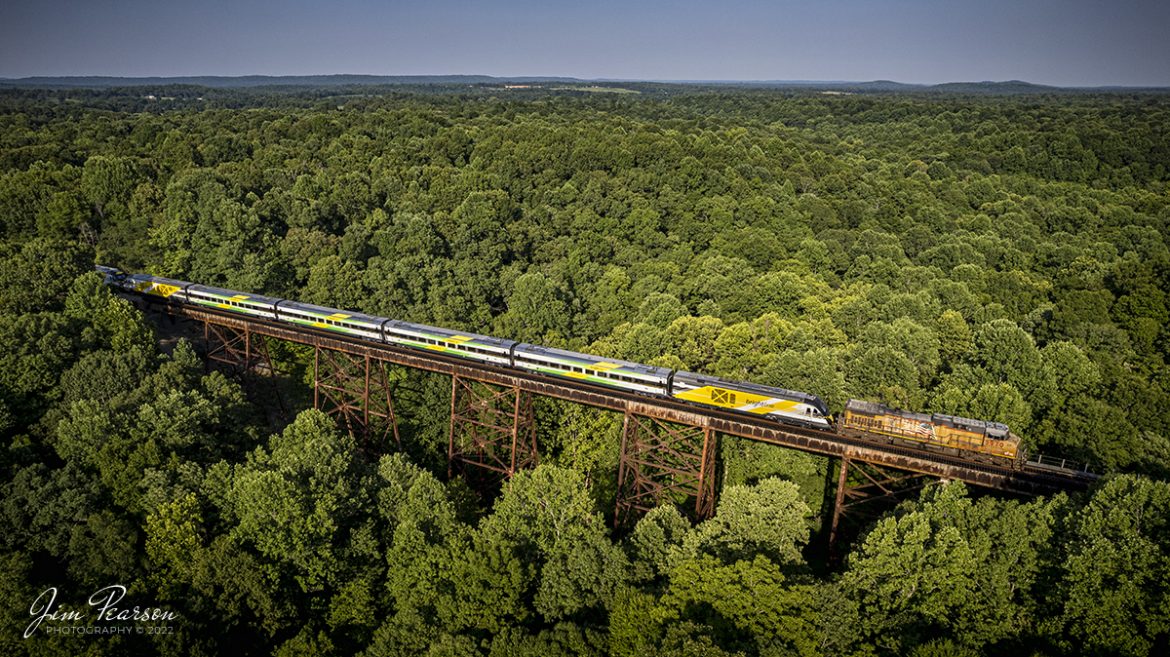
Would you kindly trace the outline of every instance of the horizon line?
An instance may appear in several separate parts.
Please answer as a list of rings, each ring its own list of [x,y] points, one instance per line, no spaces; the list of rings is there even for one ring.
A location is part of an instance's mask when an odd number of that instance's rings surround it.
[[[930,87],[967,84],[982,85],[1006,85],[1017,84],[1054,89],[1170,89],[1170,84],[1118,84],[1062,85],[1036,82],[1015,78],[1003,80],[950,80],[942,82],[905,82],[890,78],[863,80],[838,79],[834,80],[765,78],[664,78],[598,77],[585,78],[568,75],[499,75],[480,73],[415,73],[405,74],[337,73],[279,74],[251,73],[234,75],[212,74],[161,75],[64,74],[46,75],[27,75],[19,77],[0,76],[0,82],[11,83],[60,80],[110,80],[143,81],[207,78],[230,80],[257,78],[269,79],[351,77],[380,78],[486,78],[494,80],[559,81],[618,83],[647,83],[688,85],[699,84],[776,84],[813,86],[818,85],[857,85],[890,84],[911,87]]]

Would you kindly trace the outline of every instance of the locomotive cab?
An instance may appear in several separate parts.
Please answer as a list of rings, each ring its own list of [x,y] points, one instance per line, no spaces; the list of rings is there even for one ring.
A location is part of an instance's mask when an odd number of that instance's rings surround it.
[[[126,273],[114,267],[99,265],[94,266],[95,271],[103,275],[105,284],[110,285],[118,285],[127,277]]]

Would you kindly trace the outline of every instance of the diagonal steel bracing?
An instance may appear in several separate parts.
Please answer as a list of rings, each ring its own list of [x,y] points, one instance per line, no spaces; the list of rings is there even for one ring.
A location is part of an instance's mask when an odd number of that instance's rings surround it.
[[[499,387],[459,376],[452,376],[451,417],[449,432],[449,474],[453,474],[457,465],[470,466],[511,477],[520,470],[535,466],[539,461],[536,439],[536,429],[532,405],[532,395],[514,387]]]
[[[675,497],[695,498],[695,515],[699,518],[707,518],[714,513],[715,486],[716,434],[710,427],[677,425],[654,418],[625,412],[619,464],[617,501],[614,521],[616,526],[625,525],[637,516]]]
[[[247,325],[238,327],[203,321],[204,339],[209,363],[218,363],[234,374],[253,372],[263,374],[273,374],[277,372],[269,355],[266,336],[253,333]]]
[[[842,519],[848,517],[858,520],[867,515],[872,516],[879,513],[893,503],[915,494],[935,479],[928,475],[895,470],[845,456],[841,459],[834,506],[829,535],[830,552],[835,551]]]
[[[953,456],[904,446],[874,443],[829,431],[782,425],[765,418],[749,416],[718,408],[697,407],[676,399],[648,397],[639,393],[600,389],[596,386],[412,349],[382,344],[256,318],[175,303],[146,303],[135,295],[134,299],[151,309],[205,323],[205,336],[213,331],[208,322],[228,330],[212,345],[216,361],[244,365],[256,362],[251,355],[264,349],[253,344],[258,336],[366,357],[400,366],[447,375],[512,391],[512,425],[504,422],[495,426],[513,427],[515,449],[504,458],[497,449],[482,457],[481,462],[494,463],[499,472],[513,472],[536,460],[534,439],[527,438],[528,401],[517,400],[516,395],[536,395],[567,400],[642,418],[642,423],[626,420],[621,451],[619,513],[648,507],[681,479],[682,490],[694,491],[696,510],[709,515],[714,504],[715,435],[722,434],[849,460],[851,464],[871,463],[937,478],[956,479],[977,486],[1026,495],[1085,489],[1093,479],[1031,462],[1021,468],[1006,464],[976,463]],[[647,417],[692,428],[689,448],[664,449],[676,466],[647,453],[639,443],[658,440],[641,431]],[[457,444],[453,432],[449,455],[477,454],[475,439],[465,435],[472,424],[459,419],[476,413],[457,412],[453,394],[452,416],[460,431]],[[834,512],[835,521],[857,506],[844,481],[852,467],[845,467],[838,490],[841,500]],[[891,481],[875,487],[883,498],[898,488]],[[695,472],[695,459],[679,456],[700,454],[698,480],[679,473]],[[860,475],[865,481],[855,488],[884,481],[880,476],[871,481]],[[481,436],[480,443],[492,443]]]
[[[314,407],[332,416],[352,434],[368,445],[386,445],[392,436],[395,447],[400,447],[400,441],[386,362],[367,355],[355,355],[316,346],[314,358]]]

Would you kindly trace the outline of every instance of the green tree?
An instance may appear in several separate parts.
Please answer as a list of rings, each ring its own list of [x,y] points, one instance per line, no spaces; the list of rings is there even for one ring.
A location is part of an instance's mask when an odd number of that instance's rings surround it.
[[[130,158],[96,155],[88,158],[83,166],[80,184],[81,190],[96,212],[104,219],[110,211],[110,206],[115,204],[122,208],[127,203],[136,184],[134,163]]]
[[[1053,588],[1048,599],[1055,612],[1051,622],[1052,636],[1068,650],[1078,650],[1088,654],[1145,655],[1170,636],[1170,617],[1166,613],[1170,600],[1170,536],[1167,523],[1170,518],[1170,487],[1166,483],[1130,476],[1121,476],[1107,482],[1095,492],[1091,501],[1073,517],[1059,584]]]
[[[684,549],[690,552],[710,554],[728,563],[763,555],[776,564],[802,564],[801,548],[808,542],[809,529],[806,521],[811,512],[801,497],[799,489],[794,483],[768,477],[754,486],[730,486],[723,491],[714,517],[701,523],[684,541]]]
[[[920,405],[920,393],[918,371],[913,362],[900,351],[888,346],[872,346],[858,352],[846,363],[846,381],[852,397],[863,398],[874,398],[897,407],[912,408]]]
[[[345,542],[359,514],[370,507],[366,467],[357,454],[351,437],[341,435],[332,419],[316,410],[303,411],[281,434],[272,436],[267,450],[257,449],[235,474],[228,500],[230,511],[237,520],[231,535],[253,547],[265,560],[288,567],[301,589],[307,592],[319,591],[339,578],[348,566],[343,559]]]
[[[497,319],[500,334],[515,340],[545,344],[562,342],[569,337],[571,316],[562,291],[544,275],[535,271],[529,271],[516,279],[514,288],[507,301],[507,310]]]
[[[363,283],[363,274],[350,261],[342,261],[340,257],[332,255],[326,255],[315,262],[310,268],[307,282],[303,291],[305,301],[322,305],[327,307],[352,310],[360,310],[365,306],[369,293]]]
[[[7,316],[44,310],[58,310],[77,276],[92,269],[93,255],[91,250],[75,243],[43,238],[39,238],[28,241],[18,248],[10,244],[0,245],[0,313]]]
[[[850,597],[859,601],[864,636],[877,647],[896,652],[944,628],[951,628],[962,612],[976,604],[976,556],[958,528],[949,524],[939,526],[932,522],[932,513],[920,512],[882,519],[875,525],[859,548],[850,556],[842,584]],[[950,493],[942,502],[949,506],[966,504]]]
[[[1018,390],[1030,390],[1040,385],[1043,378],[1043,364],[1041,355],[1030,335],[1009,320],[996,320],[978,328],[976,335],[976,359],[995,381],[1010,384]]]

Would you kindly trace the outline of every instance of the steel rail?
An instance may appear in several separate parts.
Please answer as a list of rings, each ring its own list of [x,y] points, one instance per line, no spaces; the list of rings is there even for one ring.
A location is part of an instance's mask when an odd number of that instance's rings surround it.
[[[870,442],[827,431],[793,426],[767,419],[746,416],[714,407],[703,407],[667,397],[660,397],[493,365],[458,357],[340,335],[321,330],[180,303],[156,301],[136,296],[127,297],[144,305],[198,321],[218,324],[279,339],[381,360],[409,368],[470,379],[622,413],[629,413],[695,427],[709,428],[726,435],[826,456],[851,459],[946,479],[960,480],[973,485],[1024,494],[1042,494],[1086,488],[1096,478],[1074,470],[1065,474],[1026,465],[1021,469],[970,461],[957,456],[899,445]]]

